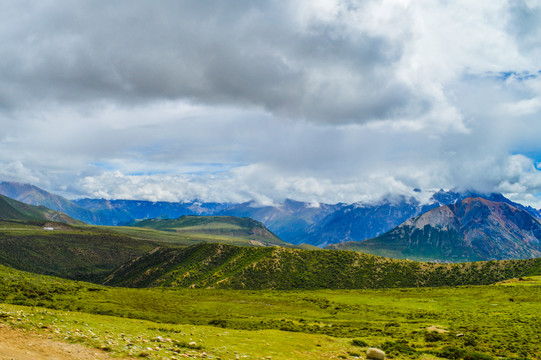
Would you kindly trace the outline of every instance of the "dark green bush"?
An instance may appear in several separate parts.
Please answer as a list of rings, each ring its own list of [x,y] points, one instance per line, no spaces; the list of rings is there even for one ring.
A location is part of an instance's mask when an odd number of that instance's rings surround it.
[[[210,321],[209,320],[208,324],[214,326],[218,326],[224,328],[228,327],[227,326],[227,321],[223,319],[214,319]]]
[[[456,360],[464,358],[466,351],[462,349],[452,346],[449,346],[445,347],[437,353],[438,356],[443,358]]]
[[[364,340],[360,339],[353,339],[351,342],[352,345],[362,347],[368,347],[369,345]]]
[[[485,354],[473,352],[467,352],[465,356],[464,355],[464,360],[492,360],[495,359],[491,356]]]
[[[409,345],[408,341],[403,340],[395,341],[388,341],[382,344],[381,349],[385,352],[387,356],[391,357],[395,357],[401,355],[416,355],[417,351]]]
[[[468,351],[466,350],[451,346],[449,346],[442,349],[441,351],[437,352],[437,356],[449,359],[453,359],[474,360],[491,360],[495,359],[492,356],[480,353]]]
[[[430,342],[439,342],[444,340],[445,339],[445,335],[444,334],[433,331],[429,331],[431,332],[426,332],[424,335],[425,341]]]

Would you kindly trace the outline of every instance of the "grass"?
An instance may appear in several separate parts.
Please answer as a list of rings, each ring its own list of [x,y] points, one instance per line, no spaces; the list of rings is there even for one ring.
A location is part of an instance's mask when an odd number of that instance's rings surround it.
[[[176,232],[191,237],[212,239],[211,242],[223,242],[231,244],[254,246],[257,242],[266,245],[294,246],[283,241],[270,231],[261,223],[249,218],[243,218],[231,216],[183,216],[176,219],[152,219],[140,221],[132,226],[147,228],[169,232]]]
[[[149,288],[143,289],[116,288],[28,273],[0,265],[0,323],[49,334],[55,337],[104,349],[116,356],[130,356],[153,359],[195,358],[234,359],[350,359],[364,357],[369,346],[384,349],[389,359],[539,359],[541,355],[541,276],[526,276],[539,273],[538,260],[490,262],[475,264],[424,264],[383,259],[351,252],[307,251],[279,248],[242,248],[208,244],[195,246],[181,253],[188,259],[181,272],[200,284],[225,284],[226,277],[232,279],[229,285],[262,287],[277,283],[289,290],[253,290]],[[26,261],[35,266],[58,265],[59,257],[51,258],[51,264],[38,263],[47,259],[46,253],[64,254],[69,266],[79,266],[65,249],[79,249],[91,260],[94,249],[117,253],[119,241],[126,237],[97,227],[77,227],[46,232],[39,223],[5,222],[0,222],[0,237],[6,246],[0,253],[4,257],[9,253],[14,261],[20,261],[26,240],[35,249],[36,261]],[[516,273],[523,277],[493,285],[448,287],[443,285],[467,282],[486,283],[508,278]],[[150,240],[136,241],[126,239],[125,249],[136,253],[151,245]],[[313,290],[317,288],[357,286],[369,285],[380,289],[350,290]],[[396,287],[433,284],[441,287],[399,288]],[[162,249],[165,261],[167,253],[177,254],[175,249]],[[149,234],[147,229],[136,229],[141,234]],[[307,286],[307,290],[298,290],[298,286]],[[373,271],[373,277],[367,275],[368,270]],[[65,248],[54,246],[63,243]],[[356,269],[354,274],[346,269]]]
[[[541,286],[541,276],[528,276],[530,277],[526,277],[516,278],[500,282],[499,284],[501,285],[512,286]]]
[[[114,356],[131,356],[150,359],[174,359],[187,358],[232,359],[333,359],[351,358],[345,348],[352,348],[347,339],[336,339],[326,336],[289,333],[273,330],[249,331],[225,329],[209,326],[178,325],[166,324],[107,316],[93,315],[75,312],[67,312],[38,308],[33,308],[9,305],[0,305],[0,319],[11,326],[46,333],[58,339],[85,344],[111,352]]]
[[[43,230],[43,222],[31,222],[1,221],[0,226],[0,263],[23,270],[75,279],[97,281],[118,266],[162,244],[155,241],[143,241],[103,229],[53,223],[54,231]]]
[[[179,249],[160,249],[147,254],[119,268],[108,277],[106,284],[111,285],[135,287],[163,286],[185,288],[191,287],[233,289],[279,289],[284,290],[303,289],[307,290],[324,289],[352,289],[472,285],[486,285],[516,277],[541,274],[541,259],[450,264],[421,263],[409,261],[388,259],[350,251],[304,250],[279,247],[239,247],[220,244],[199,244],[187,248]]]
[[[446,358],[451,359],[538,359],[541,355],[541,288],[538,277],[505,285],[455,287],[363,290],[272,291],[185,289],[137,289],[113,288],[25,273],[1,267],[2,280],[0,296],[6,304],[0,308],[0,322],[50,332],[61,338],[106,348],[114,354],[140,356],[155,359],[171,358],[187,354],[193,358],[202,356],[203,352],[214,359],[261,359],[269,356],[273,359],[352,359],[364,355],[368,346],[384,349],[390,359]]]
[[[189,246],[202,243],[221,243],[238,246],[258,246],[258,243],[262,243],[258,237],[247,237],[243,238],[236,236],[219,235],[204,233],[190,232],[178,231],[180,232],[172,231],[158,230],[149,228],[135,227],[116,226],[114,227],[107,227],[107,229],[137,239],[148,241],[158,241],[166,243],[171,246]]]

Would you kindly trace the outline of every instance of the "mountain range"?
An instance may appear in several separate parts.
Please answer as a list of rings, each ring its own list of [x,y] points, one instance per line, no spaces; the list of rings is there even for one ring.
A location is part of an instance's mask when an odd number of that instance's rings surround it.
[[[403,286],[430,286],[491,283],[511,277],[537,273],[541,256],[541,222],[523,207],[510,205],[508,201],[495,201],[479,197],[468,197],[452,204],[439,206],[414,217],[380,236],[362,241],[333,244],[327,248],[342,250],[360,250],[365,253],[342,251],[302,250],[284,242],[257,221],[246,217],[185,215],[175,219],[146,219],[129,226],[117,227],[89,226],[56,211],[23,203],[0,195],[0,263],[17,269],[120,286],[159,286],[188,287],[305,289],[322,288],[363,288]],[[386,257],[461,263],[447,266],[390,259],[373,255],[382,255]],[[489,262],[477,265],[470,261],[539,258],[531,261]],[[387,202],[379,207],[388,211],[391,206]],[[54,227],[55,231],[48,231],[44,226]],[[53,218],[65,223],[52,223]]]
[[[51,193],[32,185],[9,182],[0,182],[0,193],[20,201],[34,205],[42,205],[54,210],[64,212],[74,218],[90,224],[99,225],[128,225],[140,220],[156,218],[174,219],[184,215],[203,215],[249,217],[262,223],[271,231],[286,242],[294,244],[303,243],[321,247],[336,243],[348,241],[360,241],[378,236],[392,229],[407,220],[439,206],[451,204],[470,196],[480,196],[493,201],[504,202],[526,211],[535,217],[541,218],[541,214],[538,210],[511,202],[500,194],[480,194],[472,192],[457,192],[440,190],[432,195],[428,203],[423,204],[413,197],[398,196],[386,198],[376,203],[332,204],[320,204],[316,207],[308,203],[286,199],[283,203],[271,206],[260,206],[254,202],[236,203],[220,203],[193,201],[179,202],[157,202],[134,200],[80,199],[73,201]]]
[[[57,211],[62,211],[74,218],[91,224],[104,225],[132,225],[142,220],[147,220],[147,226],[153,223],[148,219],[177,219],[182,216],[191,216],[195,215],[248,217],[260,222],[270,230],[279,240],[265,241],[276,245],[283,241],[292,244],[304,244],[335,249],[352,249],[393,257],[426,260],[460,261],[534,257],[541,253],[532,240],[521,246],[519,239],[539,239],[534,235],[527,235],[534,229],[526,228],[526,214],[533,219],[541,218],[539,210],[512,202],[500,194],[482,194],[471,192],[438,191],[433,194],[427,204],[420,203],[416,198],[401,196],[389,197],[373,204],[320,204],[316,206],[303,202],[288,200],[273,206],[258,206],[253,202],[239,203],[208,203],[196,201],[180,202],[156,202],[132,200],[81,199],[72,201],[28,184],[1,182],[0,193],[31,204],[47,206]],[[485,211],[472,211],[478,207],[468,207],[468,216],[477,220],[463,223],[464,219],[457,217],[464,207],[462,201],[467,198],[484,199],[499,206],[483,207]],[[492,223],[491,211],[502,211],[509,208],[518,209],[523,216],[522,224],[509,225],[515,217],[504,218]],[[443,226],[434,219],[443,218],[452,209],[457,209],[454,219],[455,223]],[[436,222],[426,229],[420,223],[430,224],[427,217]],[[502,246],[502,251],[491,250],[491,246]],[[483,237],[491,240],[483,244],[479,239]],[[506,226],[496,226],[505,222]],[[434,239],[440,239],[437,245]],[[510,231],[507,226],[516,230]]]
[[[408,220],[399,226],[386,233],[374,238],[357,242],[346,242],[330,245],[328,249],[354,250],[396,258],[422,260],[471,261],[513,259],[541,257],[541,221],[522,209],[504,202],[498,202],[478,197],[469,197],[456,203],[438,207]]]

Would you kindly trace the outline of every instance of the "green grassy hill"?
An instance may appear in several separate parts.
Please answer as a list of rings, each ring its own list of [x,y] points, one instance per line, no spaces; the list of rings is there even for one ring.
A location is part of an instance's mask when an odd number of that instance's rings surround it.
[[[231,216],[183,216],[176,219],[151,219],[141,221],[133,225],[134,227],[147,228],[163,231],[172,232],[194,239],[198,239],[202,242],[207,242],[211,241],[250,246],[294,246],[283,241],[271,232],[261,223],[250,218],[243,218]]]
[[[111,274],[106,280],[105,284],[132,287],[162,286],[186,288],[190,287],[236,289],[351,289],[405,287],[447,286],[479,284],[490,284],[515,277],[541,274],[541,259],[451,264],[422,263],[410,261],[389,259],[350,251],[335,251],[305,250],[285,248],[256,248],[238,247],[221,244],[201,244],[182,249],[163,248],[154,250],[124,265]]]
[[[103,276],[122,264],[133,259],[154,248],[164,244],[159,242],[134,239],[130,237],[112,232],[105,229],[88,228],[79,226],[72,226],[60,223],[46,222],[46,226],[54,228],[54,230],[45,230],[41,221],[30,222],[12,221],[0,221],[0,263],[17,269],[75,279],[98,281]]]
[[[51,210],[43,206],[35,206],[26,204],[2,195],[0,195],[0,220],[10,220],[33,221],[56,221],[71,224],[83,224],[82,222],[74,219],[61,212]]]
[[[0,220],[0,263],[17,269],[66,278],[99,282],[114,269],[157,247],[176,248],[202,243],[212,243],[219,242],[241,246],[260,247],[286,244],[271,233],[259,223],[250,219],[227,217],[214,217],[210,218],[188,217],[170,221],[149,220],[144,223],[165,230],[160,230],[144,227],[107,227],[65,224],[46,220],[43,216],[42,209],[13,200],[0,198],[0,204],[4,217],[15,220]]]

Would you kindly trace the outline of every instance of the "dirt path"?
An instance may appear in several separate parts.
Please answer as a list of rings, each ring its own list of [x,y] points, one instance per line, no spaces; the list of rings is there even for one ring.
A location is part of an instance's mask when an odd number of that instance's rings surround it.
[[[94,359],[101,360],[109,360],[114,358],[104,351],[75,344],[54,340],[46,335],[44,335],[13,329],[4,325],[0,324],[0,360],[90,360]]]

